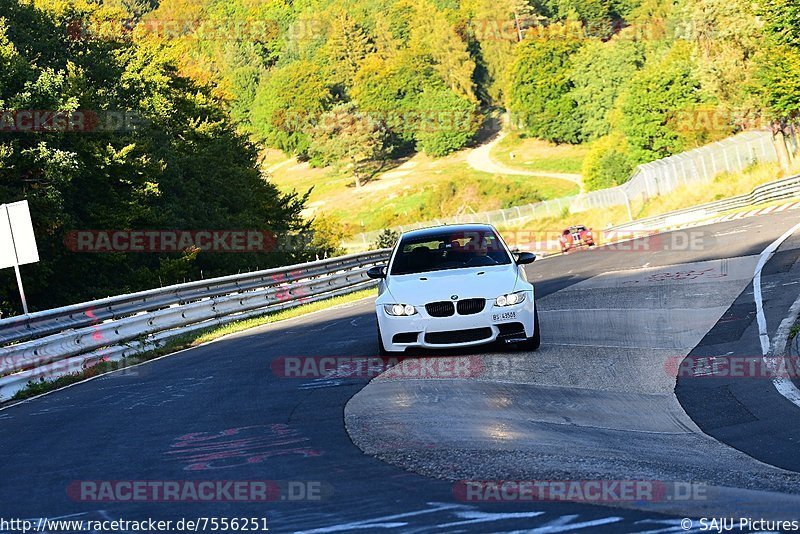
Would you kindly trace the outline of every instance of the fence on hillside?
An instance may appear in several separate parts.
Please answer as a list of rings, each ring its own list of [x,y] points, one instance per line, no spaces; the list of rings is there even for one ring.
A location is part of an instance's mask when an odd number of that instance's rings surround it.
[[[706,146],[638,166],[629,181],[619,186],[565,197],[503,209],[436,219],[397,227],[392,229],[401,232],[413,229],[444,224],[471,223],[487,223],[497,225],[520,225],[529,220],[561,215],[565,210],[576,213],[592,209],[626,205],[632,220],[631,204],[666,194],[681,186],[709,182],[720,173],[740,171],[757,162],[773,162],[778,160],[778,154],[771,131],[749,131]],[[347,250],[352,252],[368,250],[377,239],[381,231],[359,233],[343,244]]]

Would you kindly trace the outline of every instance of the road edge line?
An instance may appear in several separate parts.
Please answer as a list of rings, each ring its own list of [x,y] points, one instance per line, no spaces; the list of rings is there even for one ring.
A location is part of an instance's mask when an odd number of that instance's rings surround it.
[[[775,355],[778,351],[783,355],[788,339],[789,330],[800,315],[800,295],[794,302],[789,310],[789,316],[784,319],[779,326],[774,339],[775,343],[771,343],[767,331],[766,320],[763,309],[763,298],[761,286],[761,274],[763,268],[780,245],[800,228],[799,223],[788,230],[774,241],[760,254],[760,258],[755,270],[753,281],[754,299],[756,307],[756,316],[762,353],[762,358],[768,369],[777,370],[779,365],[786,367],[782,358],[780,362],[773,361]],[[778,376],[772,380],[774,386],[781,395],[800,408],[800,391],[788,377]],[[773,349],[779,345],[784,345],[777,351]]]
[[[800,316],[800,294],[790,308],[788,317],[784,318],[777,330],[773,343],[772,359],[773,371],[780,376],[773,377],[773,383],[780,394],[799,407],[800,407],[800,391],[788,376],[785,361],[786,355],[786,350],[789,344],[790,332],[792,327]]]

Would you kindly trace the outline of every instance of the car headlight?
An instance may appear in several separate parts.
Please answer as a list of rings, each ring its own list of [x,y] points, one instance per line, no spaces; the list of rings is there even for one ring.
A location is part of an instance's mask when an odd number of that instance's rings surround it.
[[[495,305],[500,307],[509,306],[515,305],[521,303],[525,300],[525,292],[523,291],[507,294],[502,295],[496,298]]]
[[[389,315],[396,316],[410,316],[416,314],[417,312],[414,306],[406,304],[385,304],[384,307],[385,312]]]

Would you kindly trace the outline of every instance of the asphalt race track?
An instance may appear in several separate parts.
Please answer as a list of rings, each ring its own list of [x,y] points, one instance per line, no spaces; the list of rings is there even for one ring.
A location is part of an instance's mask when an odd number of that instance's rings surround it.
[[[277,363],[300,356],[373,357],[377,352],[371,300],[255,329],[0,410],[2,465],[1,518],[142,519],[172,520],[211,517],[264,517],[273,532],[683,532],[680,519],[720,516],[800,519],[799,408],[778,393],[770,380],[690,377],[674,376],[684,357],[760,356],[752,281],[759,253],[800,219],[796,211],[723,223],[539,261],[527,267],[540,307],[543,345],[535,354],[496,348],[442,355],[472,370],[461,378],[415,377],[391,370],[375,379],[343,373],[301,378],[282,377]],[[463,499],[459,480],[634,480],[656,481],[667,488],[701,487],[703,492],[681,499],[669,492],[651,500],[616,500],[599,505],[582,502],[498,502]],[[286,496],[273,502],[164,502],[85,499],[73,490],[80,481],[135,481],[271,481],[321,489],[318,497]],[[800,292],[800,235],[787,240],[763,269],[762,285],[768,334],[772,337]],[[432,368],[431,354],[415,354],[404,360]]]

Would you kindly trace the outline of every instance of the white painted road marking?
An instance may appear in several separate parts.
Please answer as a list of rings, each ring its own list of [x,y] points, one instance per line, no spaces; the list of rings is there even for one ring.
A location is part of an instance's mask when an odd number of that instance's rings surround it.
[[[799,407],[800,407],[800,391],[788,376],[785,362],[781,354],[775,353],[776,346],[778,351],[782,351],[786,344],[792,327],[800,314],[800,297],[799,295],[790,308],[788,316],[782,321],[775,335],[773,346],[772,358],[764,358],[765,362],[770,366],[769,369],[779,376],[773,377],[773,383],[780,394]]]
[[[776,365],[784,366],[782,360],[779,365],[774,359],[780,355],[771,354],[772,350],[767,330],[766,320],[763,309],[763,302],[761,286],[761,274],[764,266],[781,244],[800,228],[800,224],[797,224],[782,235],[772,243],[762,252],[754,274],[753,284],[760,343],[765,364],[774,370],[778,370]],[[800,391],[788,377],[777,377],[772,380],[778,392],[794,404],[800,407]],[[776,342],[784,336],[788,336],[788,332],[800,313],[800,297],[790,306],[789,317],[785,318],[779,327],[775,337]],[[776,343],[779,351],[783,350],[780,343]]]
[[[386,530],[401,529],[405,532],[428,532],[432,530],[429,526],[415,527],[408,519],[424,515],[443,512],[451,515],[452,519],[435,525],[433,529],[437,530],[454,531],[453,527],[490,523],[518,519],[531,519],[545,515],[544,511],[501,512],[482,512],[466,505],[430,502],[427,508],[329,526],[300,532],[297,534],[318,534],[347,531],[364,530]],[[521,532],[543,534],[552,534],[587,529],[619,522],[623,519],[618,516],[609,516],[580,522],[580,515],[570,514],[556,517],[537,527],[521,531],[510,531],[514,533]]]

